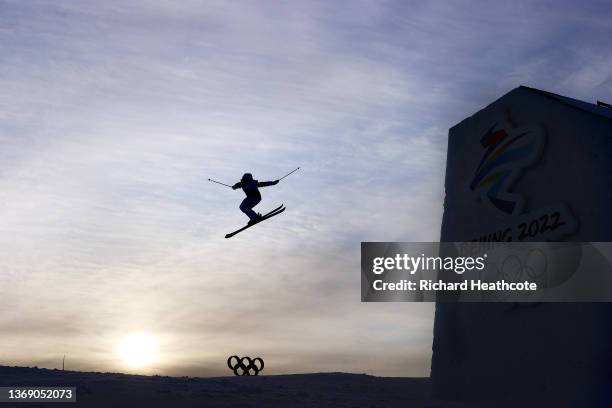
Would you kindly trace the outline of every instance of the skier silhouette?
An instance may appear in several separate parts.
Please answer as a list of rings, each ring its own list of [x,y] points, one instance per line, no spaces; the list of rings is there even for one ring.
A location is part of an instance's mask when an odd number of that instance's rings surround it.
[[[252,210],[261,200],[261,196],[258,187],[264,187],[278,184],[280,180],[261,182],[253,179],[252,173],[245,173],[242,177],[241,181],[231,187],[235,190],[241,187],[246,195],[246,197],[239,206],[240,210],[248,216],[250,220],[249,219],[248,226],[258,222],[262,219],[262,215]]]

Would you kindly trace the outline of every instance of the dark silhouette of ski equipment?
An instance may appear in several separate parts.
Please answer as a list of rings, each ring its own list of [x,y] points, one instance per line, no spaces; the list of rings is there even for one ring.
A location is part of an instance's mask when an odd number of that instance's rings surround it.
[[[280,206],[263,215],[261,219],[255,223],[249,224],[233,232],[229,233],[225,235],[225,239],[230,238],[239,233],[261,222],[281,213],[286,209],[282,203]]]

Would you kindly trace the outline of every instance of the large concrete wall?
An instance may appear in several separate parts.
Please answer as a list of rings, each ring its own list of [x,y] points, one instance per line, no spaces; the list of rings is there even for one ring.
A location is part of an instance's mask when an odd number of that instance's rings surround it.
[[[561,209],[572,228],[560,228],[554,235],[527,237],[532,240],[612,241],[612,120],[585,112],[524,88],[517,88],[450,130],[445,188],[446,194],[441,241],[469,241],[486,237],[521,218],[527,219],[549,210]],[[505,402],[513,406],[528,402],[541,406],[554,403],[571,406],[602,405],[612,366],[612,307],[607,304],[521,304],[437,303],[436,309],[431,377],[432,375],[434,397],[469,402]],[[540,150],[521,162],[520,158],[501,165],[516,180],[492,192],[491,188],[469,189],[485,150],[480,139],[496,124],[495,130],[505,129],[510,135],[519,135],[522,129],[542,134]],[[513,213],[504,212],[489,199],[487,194],[516,201],[518,206]],[[525,144],[526,150],[539,148]]]

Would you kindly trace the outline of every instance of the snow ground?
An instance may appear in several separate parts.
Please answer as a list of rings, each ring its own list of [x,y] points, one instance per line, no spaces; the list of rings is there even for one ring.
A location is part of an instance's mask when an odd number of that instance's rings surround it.
[[[429,400],[430,383],[428,378],[386,378],[358,374],[328,373],[268,376],[204,378],[144,376],[109,373],[97,373],[0,366],[0,386],[77,386],[77,402],[60,406],[106,407],[300,407],[440,407]],[[27,407],[59,406],[57,404],[20,404],[14,406]],[[1,408],[11,404],[0,404]]]

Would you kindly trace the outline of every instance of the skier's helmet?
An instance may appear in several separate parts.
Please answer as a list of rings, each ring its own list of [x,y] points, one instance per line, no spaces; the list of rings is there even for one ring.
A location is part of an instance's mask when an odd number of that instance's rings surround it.
[[[251,173],[245,173],[242,177],[241,181],[252,181],[253,179],[253,177]]]

